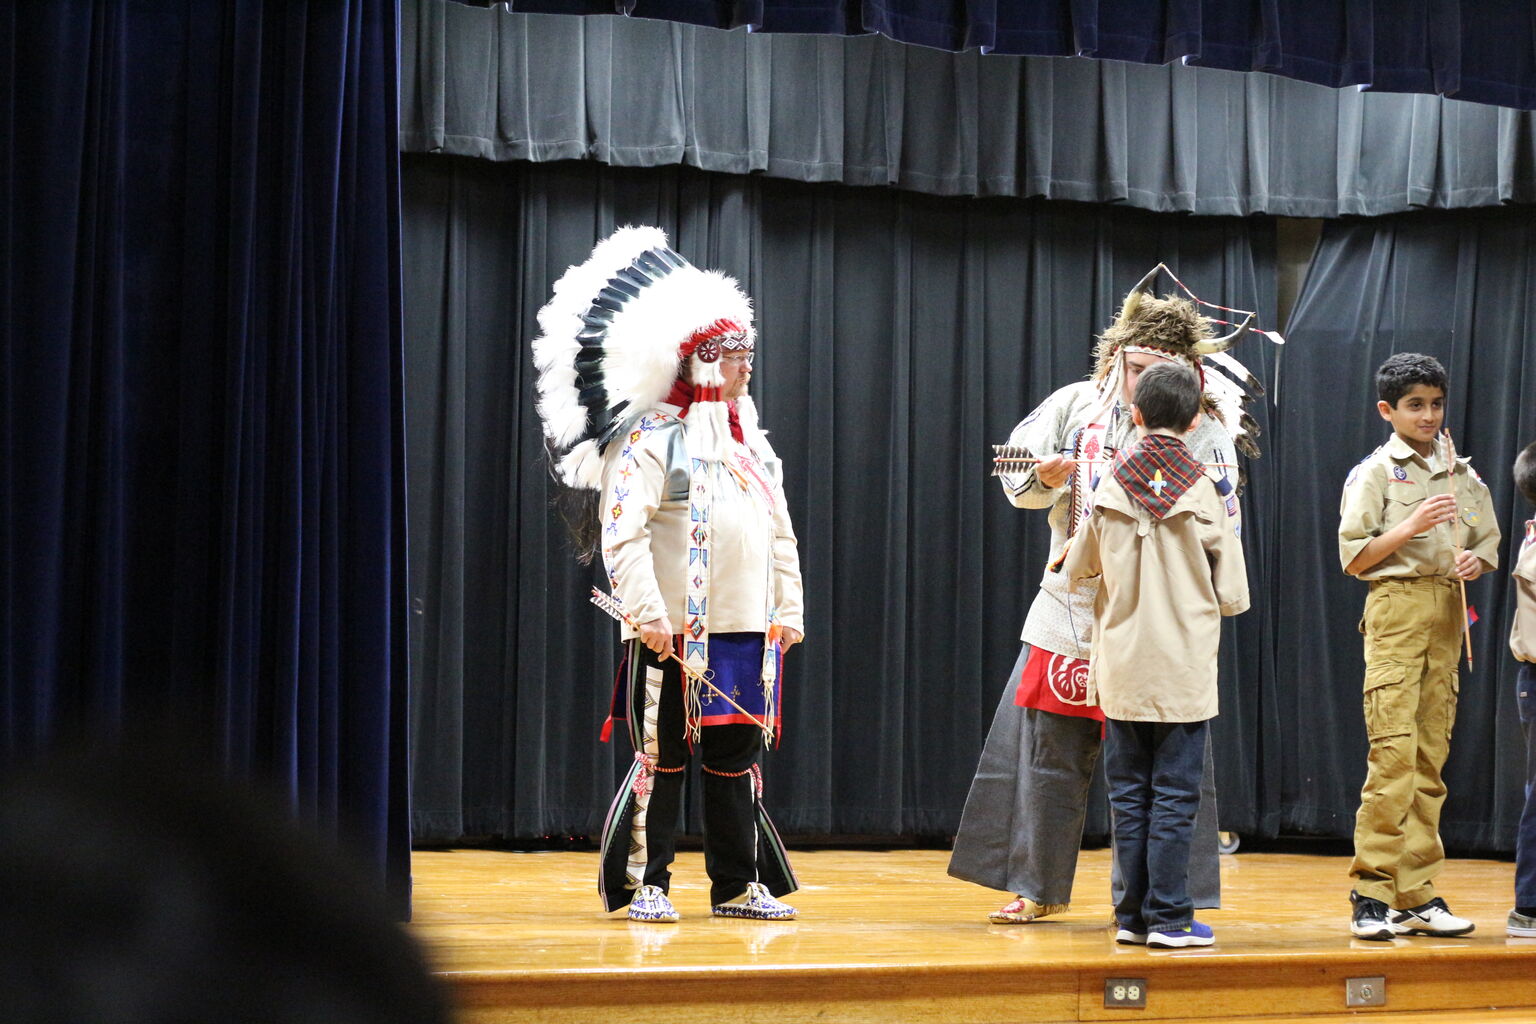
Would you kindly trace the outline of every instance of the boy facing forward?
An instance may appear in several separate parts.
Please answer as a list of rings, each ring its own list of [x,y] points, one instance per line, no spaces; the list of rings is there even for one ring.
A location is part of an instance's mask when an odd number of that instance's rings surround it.
[[[1474,924],[1453,915],[1432,884],[1445,859],[1437,827],[1446,792],[1442,776],[1456,711],[1457,668],[1464,624],[1460,584],[1496,567],[1500,533],[1491,511],[1489,491],[1462,457],[1448,468],[1440,442],[1448,379],[1442,364],[1428,355],[1399,352],[1377,370],[1378,412],[1393,427],[1393,436],[1357,466],[1346,479],[1340,510],[1339,551],[1344,571],[1371,583],[1360,628],[1365,638],[1364,718],[1371,751],[1354,834],[1352,935],[1385,941],[1398,934],[1465,935]]]
[[[1124,893],[1115,908],[1118,943],[1169,947],[1211,945],[1212,929],[1194,919],[1187,873],[1209,722],[1217,713],[1217,657],[1221,616],[1242,613],[1249,605],[1245,563],[1238,532],[1213,479],[1181,440],[1200,422],[1201,388],[1193,372],[1170,363],[1147,368],[1137,383],[1131,412],[1140,439],[1119,454],[1094,493],[1094,509],[1069,549],[1062,567],[1072,580],[1101,576],[1087,689],[1106,714],[1105,764],[1113,819],[1115,853],[1123,875]]]

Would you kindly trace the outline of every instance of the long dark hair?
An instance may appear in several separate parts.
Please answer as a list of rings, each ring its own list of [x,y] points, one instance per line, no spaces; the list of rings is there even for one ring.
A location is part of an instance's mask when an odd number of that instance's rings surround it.
[[[581,565],[590,565],[600,548],[600,512],[601,490],[572,487],[562,481],[557,468],[559,455],[546,441],[545,456],[554,486],[550,501],[551,506],[564,527],[576,558]]]

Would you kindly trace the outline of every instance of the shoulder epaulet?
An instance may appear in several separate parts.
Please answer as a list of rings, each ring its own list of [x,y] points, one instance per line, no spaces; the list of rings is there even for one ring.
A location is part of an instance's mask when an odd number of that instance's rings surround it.
[[[1214,485],[1223,503],[1228,518],[1236,517],[1238,513],[1238,499],[1235,487],[1226,470],[1208,466],[1205,470],[1205,475]]]
[[[1353,484],[1361,469],[1381,452],[1384,445],[1379,445],[1363,458],[1352,468],[1345,481],[1345,486],[1347,487]]]

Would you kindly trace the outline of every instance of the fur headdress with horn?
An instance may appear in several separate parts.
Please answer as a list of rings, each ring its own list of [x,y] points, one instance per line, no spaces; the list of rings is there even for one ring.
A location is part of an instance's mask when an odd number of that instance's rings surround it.
[[[1101,335],[1095,350],[1096,364],[1093,376],[1108,403],[1118,398],[1123,371],[1123,352],[1150,352],[1187,363],[1199,373],[1202,389],[1202,411],[1216,416],[1230,434],[1237,449],[1250,457],[1258,457],[1258,424],[1243,409],[1248,401],[1265,393],[1256,377],[1227,352],[1248,335],[1257,315],[1250,311],[1228,335],[1216,336],[1211,321],[1200,313],[1194,300],[1172,295],[1159,298],[1152,291],[1158,273],[1169,272],[1161,263],[1131,289],[1110,327]]]

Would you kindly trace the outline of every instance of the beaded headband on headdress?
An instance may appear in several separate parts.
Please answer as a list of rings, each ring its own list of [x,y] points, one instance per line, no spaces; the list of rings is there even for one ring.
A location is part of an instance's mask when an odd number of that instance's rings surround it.
[[[754,341],[747,328],[731,319],[723,318],[694,331],[679,348],[679,357],[685,359],[692,354],[701,362],[712,363],[718,360],[723,350],[741,350],[753,347]]]

